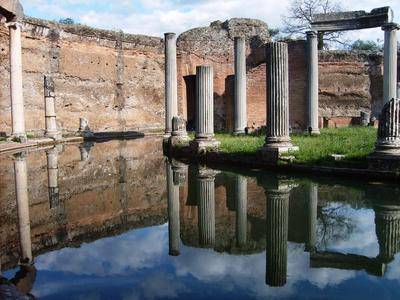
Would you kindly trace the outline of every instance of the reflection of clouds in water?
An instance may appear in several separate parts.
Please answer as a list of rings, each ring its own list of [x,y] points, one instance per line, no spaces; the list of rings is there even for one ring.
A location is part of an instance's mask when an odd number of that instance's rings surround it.
[[[98,276],[119,275],[127,274],[129,270],[154,267],[161,262],[162,257],[165,253],[165,244],[167,244],[167,234],[166,227],[154,227],[148,229],[130,232],[117,237],[107,238],[88,244],[83,244],[79,249],[68,248],[53,252],[47,254],[39,257],[36,261],[37,270],[45,270],[69,272],[79,275],[94,275]]]
[[[400,282],[400,253],[395,256],[395,260],[391,263],[389,265],[387,269],[386,276],[387,278],[393,280],[398,280],[396,281]]]
[[[375,219],[374,221],[375,214],[372,209],[353,209],[350,205],[341,206],[341,214],[351,220],[351,222],[354,226],[352,233],[345,237],[339,240],[331,242],[328,241],[327,248],[333,251],[363,255],[371,257],[376,257],[379,252],[379,247],[375,231]],[[332,203],[326,207],[335,207],[336,204]]]

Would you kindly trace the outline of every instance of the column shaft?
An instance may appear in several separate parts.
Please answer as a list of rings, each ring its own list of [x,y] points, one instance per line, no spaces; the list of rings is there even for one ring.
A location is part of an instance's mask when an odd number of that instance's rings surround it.
[[[319,115],[318,111],[319,107],[319,101],[318,88],[319,84],[318,57],[318,33],[310,30],[307,34],[307,40],[308,70],[308,114],[309,116],[308,121],[309,131],[310,129],[312,134],[319,134],[319,121],[318,123]]]
[[[395,254],[400,250],[400,209],[395,209],[382,207],[378,207],[374,209],[375,211],[375,217],[376,233],[379,245],[379,253],[378,257],[382,262],[387,263],[391,262],[394,258]]]
[[[236,37],[234,41],[235,53],[235,81],[234,104],[234,133],[244,133],[245,129],[247,126],[247,97],[246,70],[246,46],[245,39],[240,37]]]
[[[170,135],[172,131],[172,121],[173,117],[178,116],[178,110],[177,87],[177,68],[176,35],[173,33],[166,33],[165,36],[165,131],[166,135]]]
[[[58,151],[56,147],[52,149],[46,151],[47,158],[48,180],[48,190],[49,194],[50,208],[53,208],[59,205],[59,199],[58,176]]]
[[[25,125],[24,110],[23,89],[22,74],[22,54],[21,35],[21,31],[22,25],[16,22],[8,24],[10,37],[10,69],[11,73],[10,76],[11,98],[12,124],[12,135],[20,138],[24,140],[26,139]]]
[[[317,236],[316,237],[317,227],[317,217],[318,195],[318,185],[311,183],[309,189],[309,197],[307,205],[308,216],[307,225],[307,236],[305,248],[306,251],[311,252],[315,251],[316,246],[316,242]]]
[[[213,68],[210,66],[198,66],[196,69],[196,113],[197,111],[196,120],[196,139],[208,139],[214,137],[214,115],[213,117],[214,110],[213,87]]]
[[[397,94],[397,35],[397,31],[400,27],[394,23],[390,23],[382,27],[385,33],[384,38],[384,76],[383,99],[383,105],[390,101],[392,98],[396,98]]]
[[[17,155],[14,160],[15,184],[17,206],[18,216],[18,221],[20,240],[21,253],[21,257],[20,261],[24,263],[28,263],[32,262],[31,235],[30,223],[29,208],[28,185],[27,171],[26,158],[24,153]]]
[[[215,200],[214,181],[214,177],[207,177],[205,178],[201,177],[197,179],[198,188],[197,186],[198,211],[199,227],[199,242],[200,246],[207,247],[213,247],[215,244]]]
[[[57,128],[56,119],[55,101],[54,86],[54,82],[52,76],[44,76],[44,88],[45,110],[45,126],[46,124],[45,136],[53,138],[59,138],[59,133]]]
[[[180,227],[179,208],[180,204],[179,203],[179,185],[174,185],[174,176],[171,164],[167,161],[166,166],[167,177],[168,199],[168,215],[169,221],[168,225],[169,231],[169,255],[174,256],[178,256],[180,253],[179,249],[180,239]]]
[[[247,239],[247,178],[241,175],[237,175],[235,179],[236,183],[235,188],[235,192],[237,201],[236,206],[236,234],[237,246],[240,247],[246,245]]]

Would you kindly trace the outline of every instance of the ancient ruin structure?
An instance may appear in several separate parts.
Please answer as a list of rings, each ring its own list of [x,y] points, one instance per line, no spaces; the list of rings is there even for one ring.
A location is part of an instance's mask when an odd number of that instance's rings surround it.
[[[384,7],[371,10],[370,14],[363,11],[342,12],[325,14],[315,14],[311,23],[311,31],[307,32],[309,77],[308,88],[309,122],[309,129],[311,133],[319,133],[319,128],[317,127],[318,113],[318,61],[317,40],[318,32],[325,32],[353,30],[376,27],[381,27],[385,31],[384,48],[384,61],[383,105],[396,96],[397,72],[397,43],[396,32],[399,28],[398,24],[393,23],[393,12],[390,7]]]
[[[52,138],[56,140],[61,140],[61,135],[57,128],[56,118],[55,101],[54,81],[52,76],[44,76],[44,89],[45,111],[45,116],[46,122],[45,120],[46,127],[45,136]]]
[[[172,130],[172,119],[178,115],[177,88],[177,69],[176,36],[174,33],[165,33],[165,72],[165,131],[166,137],[170,137]]]
[[[235,37],[234,41],[235,45],[235,79],[234,102],[234,134],[244,133],[247,126],[247,91],[246,68],[246,43],[244,38],[240,37]]]
[[[289,89],[288,66],[288,51],[287,44],[283,42],[274,42],[267,44],[266,53],[268,67],[268,71],[267,75],[268,79],[267,110],[268,115],[267,122],[267,134],[265,144],[261,150],[261,154],[264,160],[275,162],[277,161],[281,153],[291,150],[297,150],[298,148],[293,147],[289,135]]]
[[[196,132],[194,141],[191,142],[191,146],[195,152],[200,153],[217,149],[220,143],[214,138],[214,100],[213,93],[214,95],[213,83],[214,75],[212,66],[198,66],[196,69]]]
[[[175,116],[172,120],[172,132],[170,137],[169,138],[168,143],[170,147],[182,146],[186,146],[189,145],[190,140],[187,133],[186,126],[186,120],[179,116]]]

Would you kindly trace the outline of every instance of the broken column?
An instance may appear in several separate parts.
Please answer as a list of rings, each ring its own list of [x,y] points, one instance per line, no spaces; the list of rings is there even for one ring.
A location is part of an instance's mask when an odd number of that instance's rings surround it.
[[[383,100],[383,104],[385,104],[392,99],[397,97],[397,32],[400,28],[399,24],[393,23],[389,23],[382,26],[382,31],[383,29],[385,33],[384,38],[384,71]]]
[[[191,145],[195,151],[199,153],[218,149],[220,143],[214,138],[214,106],[213,83],[213,68],[210,66],[197,66],[196,71],[196,128],[195,139],[191,143]]]
[[[167,159],[166,161],[167,184],[168,194],[168,217],[169,221],[168,225],[169,233],[169,255],[174,256],[178,256],[180,253],[179,249],[180,239],[180,230],[179,207],[179,185],[174,184],[174,176],[171,163]]]
[[[318,196],[318,185],[314,183],[310,183],[309,188],[309,195],[307,205],[307,212],[308,217],[307,222],[307,232],[305,244],[305,250],[308,252],[313,252],[316,250],[317,232],[317,218]]]
[[[29,208],[28,185],[28,179],[26,159],[26,153],[22,152],[14,155],[15,188],[16,196],[17,207],[18,217],[18,226],[20,238],[20,262],[23,264],[30,264],[33,259],[32,255],[31,242],[31,234],[30,223]]]
[[[267,83],[268,87],[267,100],[267,134],[264,146],[261,150],[262,158],[267,161],[273,162],[277,161],[281,153],[291,150],[297,150],[298,148],[292,145],[289,135],[289,92],[288,57],[288,48],[286,43],[282,42],[270,42],[266,48],[266,55],[268,68]]]
[[[239,134],[244,133],[247,126],[247,97],[246,70],[246,47],[245,38],[241,37],[235,37],[234,41],[235,57],[235,80],[234,103],[234,134]]]
[[[94,135],[89,126],[89,123],[87,119],[83,117],[82,117],[80,118],[79,119],[79,128],[78,135],[79,135],[85,138],[90,138],[94,137]]]
[[[169,146],[175,147],[176,146],[188,146],[190,140],[187,134],[186,127],[186,120],[179,116],[174,116],[172,120],[172,131],[171,135],[169,139]]]
[[[242,247],[246,245],[247,241],[247,178],[241,175],[236,175],[234,181],[235,179],[235,183],[236,207],[236,242],[238,247]]]
[[[197,178],[197,197],[198,209],[199,243],[200,247],[208,247],[212,248],[215,244],[215,189],[214,184],[216,173],[214,170],[208,169],[200,169]]]
[[[165,136],[168,137],[171,135],[172,129],[172,118],[178,115],[177,85],[177,68],[176,45],[176,37],[175,33],[164,33],[165,39]]]
[[[56,117],[55,103],[54,82],[53,77],[47,74],[44,78],[44,88],[45,110],[45,124],[46,128],[45,132],[45,136],[58,140],[62,138],[57,128]]]
[[[308,131],[312,134],[319,134],[319,121],[318,123],[319,114],[318,110],[319,106],[318,83],[319,78],[318,71],[318,32],[314,31],[307,31],[307,44],[308,66]]]
[[[11,98],[12,127],[12,137],[21,140],[23,143],[27,140],[25,128],[24,107],[23,91],[22,72],[22,57],[21,34],[22,24],[18,21],[6,23],[9,29],[10,41],[10,76]]]

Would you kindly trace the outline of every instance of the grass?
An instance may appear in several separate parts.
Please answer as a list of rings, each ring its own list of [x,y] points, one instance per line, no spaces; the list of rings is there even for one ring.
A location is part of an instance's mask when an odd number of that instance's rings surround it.
[[[320,136],[310,136],[307,134],[295,134],[291,136],[294,145],[299,146],[300,150],[296,152],[288,153],[296,158],[296,163],[310,165],[330,166],[353,167],[360,167],[362,168],[367,166],[367,156],[373,151],[376,138],[376,129],[371,127],[347,127],[349,128],[331,129],[322,129]],[[233,136],[229,134],[216,134],[216,138],[221,142],[221,151],[229,154],[249,156],[256,154],[258,149],[264,144],[264,136]],[[340,161],[336,161],[330,156],[333,154],[341,154],[346,156],[344,160]]]

